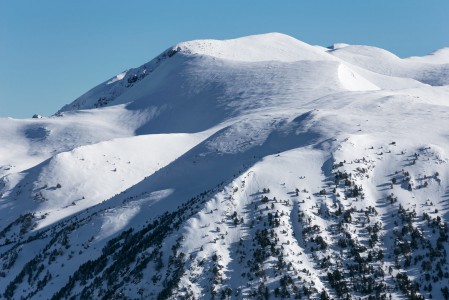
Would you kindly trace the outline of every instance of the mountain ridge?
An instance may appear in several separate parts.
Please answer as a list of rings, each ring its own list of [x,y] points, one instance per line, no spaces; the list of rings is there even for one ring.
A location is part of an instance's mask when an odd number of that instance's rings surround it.
[[[338,45],[332,49],[314,47],[282,34],[273,33],[225,41],[203,40],[177,44],[142,66],[119,74],[89,91],[50,118],[23,120],[1,119],[0,126],[0,293],[4,299],[85,299],[89,298],[158,299],[271,299],[282,298],[359,299],[425,299],[446,297],[448,276],[448,230],[449,146],[446,129],[449,125],[449,85],[445,84],[446,75],[445,50],[437,52],[437,58],[400,59],[368,46]]]

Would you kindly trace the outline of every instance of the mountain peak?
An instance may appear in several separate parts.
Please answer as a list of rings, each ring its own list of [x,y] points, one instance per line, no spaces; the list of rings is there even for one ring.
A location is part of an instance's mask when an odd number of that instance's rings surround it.
[[[286,63],[298,61],[338,61],[335,57],[318,48],[307,44],[287,35],[279,33],[269,33],[225,40],[214,40],[210,39],[189,41],[180,43],[168,49],[149,62],[137,68],[125,71],[95,87],[71,103],[60,109],[57,114],[67,111],[96,108],[130,102],[134,100],[131,96],[126,97],[123,95],[143,81],[150,85],[149,78],[156,82],[158,77],[154,75],[163,64],[165,69],[169,69],[174,73],[176,68],[183,68],[179,61],[197,57],[210,58],[222,61],[226,64],[235,63],[249,63],[272,62]],[[207,64],[205,60],[197,63],[199,68]],[[175,55],[181,59],[172,59]]]
[[[66,107],[59,117],[19,120],[3,119],[0,125],[0,299],[281,299],[443,299],[447,294],[449,235],[449,153],[447,130],[449,123],[448,86],[431,86],[448,83],[448,65],[402,59],[377,48],[370,47],[338,45],[333,50],[311,46],[286,35],[273,33],[228,40],[199,40],[177,44],[142,66],[125,71],[97,86]],[[445,50],[433,56],[444,57]]]
[[[239,61],[255,62],[260,61],[286,61],[311,60],[329,60],[333,58],[314,47],[298,40],[288,35],[277,33],[269,33],[265,34],[253,35],[234,39],[220,40],[214,40],[210,39],[204,40],[196,40],[179,43],[172,48],[187,54],[205,55],[223,59]]]

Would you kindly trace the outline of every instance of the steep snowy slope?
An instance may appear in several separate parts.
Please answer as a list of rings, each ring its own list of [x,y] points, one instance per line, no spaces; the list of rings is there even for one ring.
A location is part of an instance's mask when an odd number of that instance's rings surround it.
[[[14,203],[7,203],[8,213],[2,220],[6,223],[12,222],[25,211],[35,211],[37,216],[44,218],[38,227],[43,227],[56,221],[99,203],[125,190],[173,161],[188,150],[211,134],[207,132],[195,134],[164,134],[115,139],[92,145],[78,147],[71,151],[59,153],[36,167],[21,173],[22,179],[20,184],[9,190],[4,189],[3,196],[14,199]],[[6,175],[3,179],[7,183],[10,177]]]
[[[449,85],[435,86],[423,83],[424,70],[432,70],[431,83],[443,82],[446,59],[444,49],[433,58],[413,58],[402,60],[383,50],[342,44],[329,49],[313,47],[281,34],[268,34],[224,41],[205,40],[180,43],[141,67],[124,72],[100,85],[61,109],[56,116],[37,120],[2,120],[0,134],[1,181],[0,186],[0,294],[4,299],[50,299],[268,299],[283,298],[360,299],[445,299],[449,277],[448,253],[449,185],[449,145],[447,134],[449,123]]]

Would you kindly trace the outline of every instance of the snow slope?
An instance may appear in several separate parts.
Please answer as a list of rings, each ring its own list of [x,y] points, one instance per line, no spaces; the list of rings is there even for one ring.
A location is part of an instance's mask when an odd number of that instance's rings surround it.
[[[48,118],[26,120],[0,119],[0,295],[6,299],[113,299],[213,299],[319,298],[352,299],[443,299],[449,278],[448,251],[448,230],[449,146],[446,132],[449,125],[449,86],[446,78],[448,57],[445,48],[428,57],[401,59],[384,50],[372,47],[337,44],[330,49],[308,45],[286,35],[274,33],[223,41],[201,40],[176,44],[145,65],[119,74],[89,91]]]
[[[397,77],[412,78],[429,85],[436,86],[449,85],[449,62],[447,58],[448,54],[447,48],[438,51],[433,54],[420,58],[416,58],[401,59],[395,55],[383,49],[368,46],[348,45],[348,46],[329,50],[331,54],[349,63],[380,74]]]

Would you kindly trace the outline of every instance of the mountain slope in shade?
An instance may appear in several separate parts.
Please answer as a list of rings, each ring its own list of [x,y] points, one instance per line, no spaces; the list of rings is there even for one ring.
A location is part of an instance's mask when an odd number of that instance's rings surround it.
[[[202,40],[181,43],[170,48],[148,63],[121,73],[89,91],[49,118],[26,120],[0,119],[0,294],[4,299],[213,299],[319,298],[324,299],[444,299],[449,278],[448,251],[448,228],[449,146],[446,129],[449,125],[449,88],[446,79],[448,57],[445,48],[430,56],[401,59],[384,50],[372,47],[337,44],[329,48],[311,46],[286,35],[275,33],[222,41]]]

